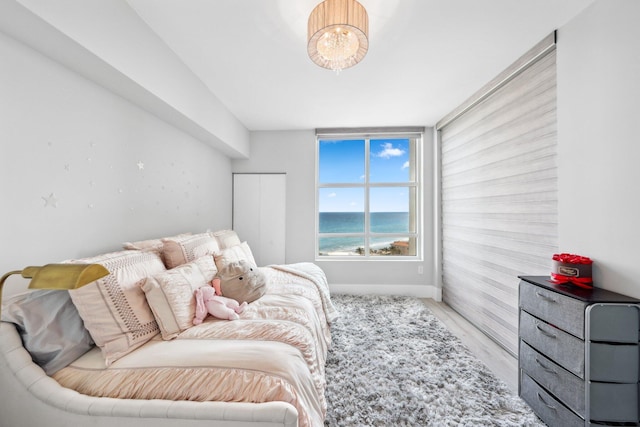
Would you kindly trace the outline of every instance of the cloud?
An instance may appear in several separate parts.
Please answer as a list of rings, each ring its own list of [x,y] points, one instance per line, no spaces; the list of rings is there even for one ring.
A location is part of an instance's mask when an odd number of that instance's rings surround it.
[[[406,169],[409,168],[410,164],[409,161],[406,161],[402,166],[401,170],[402,169]]]
[[[382,158],[388,159],[392,157],[396,157],[401,156],[405,153],[405,151],[399,148],[394,148],[392,143],[387,142],[382,145],[383,149],[376,154],[375,155]]]
[[[332,198],[332,197],[336,197],[338,195],[334,192],[330,193],[327,196],[327,197]]]

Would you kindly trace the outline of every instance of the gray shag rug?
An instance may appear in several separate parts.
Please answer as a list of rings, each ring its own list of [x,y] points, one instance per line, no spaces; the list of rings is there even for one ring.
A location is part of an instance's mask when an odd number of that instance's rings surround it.
[[[333,342],[326,365],[328,414],[324,425],[333,427],[382,426],[544,426],[528,406],[489,371],[429,310],[419,299],[408,297],[382,296],[351,296],[338,294],[331,297],[341,316],[331,325]]]

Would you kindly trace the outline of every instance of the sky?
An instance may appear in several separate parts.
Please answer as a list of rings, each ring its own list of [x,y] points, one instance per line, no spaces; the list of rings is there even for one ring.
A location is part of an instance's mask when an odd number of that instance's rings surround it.
[[[329,141],[321,140],[319,144],[319,184],[344,183],[365,184],[365,140],[333,140]],[[409,139],[372,139],[370,143],[370,183],[390,183],[407,182],[409,178]],[[350,187],[348,188],[320,188],[319,195],[319,212],[364,212],[365,193],[363,187]],[[409,205],[409,190],[406,186],[397,188],[372,188],[370,196],[370,212],[407,212]]]

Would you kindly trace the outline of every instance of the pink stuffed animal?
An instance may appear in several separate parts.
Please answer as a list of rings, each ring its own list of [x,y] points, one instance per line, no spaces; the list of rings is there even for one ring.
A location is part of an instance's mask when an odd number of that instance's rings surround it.
[[[247,305],[246,301],[240,304],[235,300],[216,294],[216,288],[207,285],[200,288],[195,291],[196,305],[196,313],[193,322],[194,325],[200,325],[208,313],[219,319],[234,320],[239,318],[238,314],[242,313]],[[214,279],[214,281],[219,281],[219,279]]]

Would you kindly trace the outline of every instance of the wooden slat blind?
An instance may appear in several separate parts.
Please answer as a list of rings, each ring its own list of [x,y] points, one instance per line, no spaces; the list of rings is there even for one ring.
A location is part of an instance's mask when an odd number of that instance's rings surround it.
[[[449,122],[440,131],[441,148],[442,250],[443,297],[446,302],[514,355],[518,348],[518,275],[549,275],[552,254],[557,251],[557,242],[556,81],[556,49],[552,49],[486,98]]]

